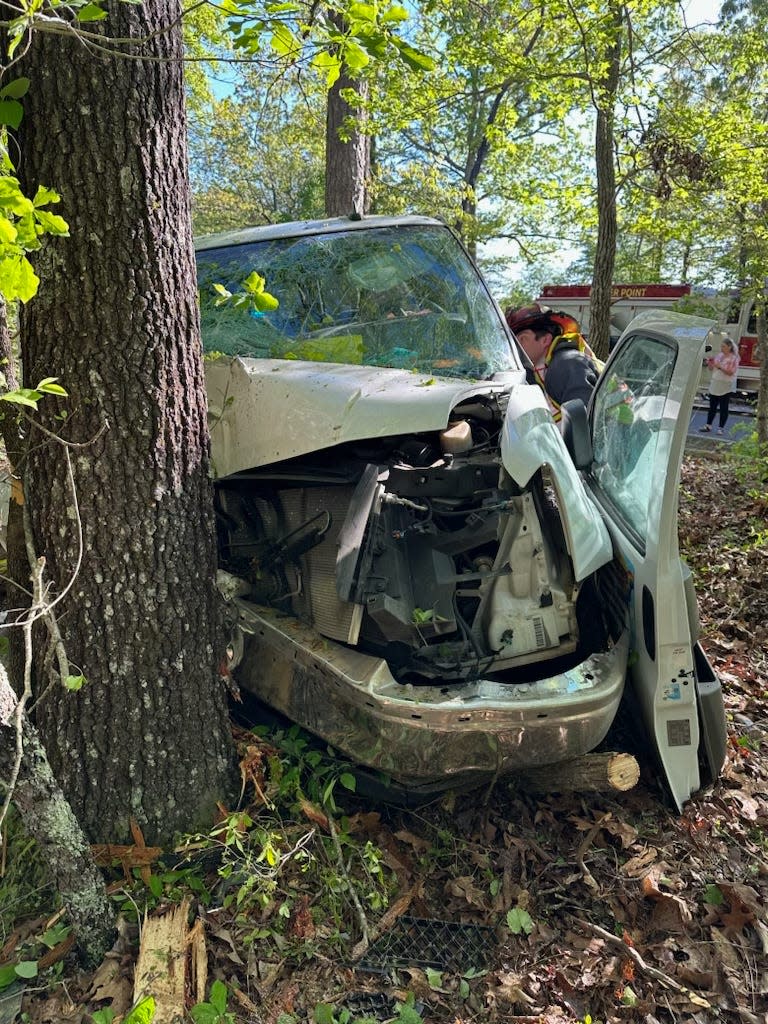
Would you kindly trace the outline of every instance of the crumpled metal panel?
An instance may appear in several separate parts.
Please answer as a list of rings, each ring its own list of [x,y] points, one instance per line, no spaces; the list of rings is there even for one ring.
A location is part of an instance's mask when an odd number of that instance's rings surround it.
[[[409,433],[445,430],[455,405],[480,394],[501,394],[510,388],[509,373],[502,382],[469,382],[456,379],[431,377],[406,370],[366,366],[238,357],[205,362],[214,473],[218,477],[270,464],[349,441],[382,437],[407,429]],[[523,370],[517,375],[522,385]]]
[[[266,703],[360,763],[385,772],[408,786],[444,780],[447,788],[465,777],[509,773],[528,767],[556,763],[589,752],[602,740],[615,716],[624,685],[628,653],[628,638],[626,632],[610,651],[592,655],[581,664],[555,676],[528,683],[502,683],[484,678],[450,685],[415,686],[396,682],[385,661],[329,641],[298,620],[237,598],[238,627],[244,639],[242,661],[235,673],[239,683]]]
[[[511,393],[501,436],[501,456],[505,469],[520,486],[525,486],[536,471],[545,465],[549,467],[551,480],[557,493],[559,509],[576,580],[583,580],[613,558],[613,548],[609,533],[595,504],[591,501],[555,424],[541,389],[519,388]]]

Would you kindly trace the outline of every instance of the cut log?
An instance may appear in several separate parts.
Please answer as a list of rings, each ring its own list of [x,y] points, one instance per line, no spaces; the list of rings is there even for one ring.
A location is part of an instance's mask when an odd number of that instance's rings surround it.
[[[577,792],[592,791],[599,792],[628,791],[637,784],[640,774],[638,762],[633,755],[617,752],[589,753],[559,764],[528,769],[518,775],[521,787],[532,793],[541,794],[552,792]]]
[[[152,996],[155,1001],[155,1013],[152,1024],[182,1024],[186,1017],[185,995],[187,972],[187,955],[189,946],[188,901],[184,900],[180,905],[169,908],[167,912],[146,918],[143,924],[140,948],[135,970],[134,991],[134,1005],[147,996]]]

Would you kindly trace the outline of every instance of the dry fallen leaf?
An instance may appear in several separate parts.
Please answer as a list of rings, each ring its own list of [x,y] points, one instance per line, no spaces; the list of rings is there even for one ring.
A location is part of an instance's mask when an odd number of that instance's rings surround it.
[[[621,873],[630,878],[641,878],[647,874],[649,866],[657,860],[658,856],[658,850],[652,847],[649,847],[640,853],[631,858],[621,867]]]

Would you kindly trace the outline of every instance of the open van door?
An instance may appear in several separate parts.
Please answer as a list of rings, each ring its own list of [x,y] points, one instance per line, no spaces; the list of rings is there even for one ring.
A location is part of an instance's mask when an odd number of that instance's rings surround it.
[[[669,789],[678,807],[701,786],[700,763],[711,778],[718,774],[725,754],[725,721],[720,686],[698,644],[695,600],[685,568],[679,557],[677,521],[680,468],[707,335],[713,325],[712,320],[661,311],[642,314],[627,328],[601,376],[589,408],[594,458],[586,477],[590,492],[603,512],[618,558],[624,565],[631,629],[630,675],[648,732],[656,747]]]

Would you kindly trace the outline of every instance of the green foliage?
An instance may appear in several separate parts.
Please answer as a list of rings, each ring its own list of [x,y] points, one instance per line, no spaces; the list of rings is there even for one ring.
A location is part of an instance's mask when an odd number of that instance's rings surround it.
[[[20,961],[13,964],[3,965],[0,969],[0,991],[8,987],[18,979],[28,980],[37,977],[38,971],[38,965],[36,961]]]
[[[728,449],[726,456],[733,465],[736,472],[737,478],[740,482],[753,485],[756,492],[754,496],[758,498],[762,493],[764,499],[768,493],[768,448],[764,445],[760,445],[756,430],[751,430],[742,434]]]
[[[25,406],[37,410],[37,404],[45,394],[52,394],[58,396],[68,395],[64,388],[54,382],[58,378],[46,378],[33,389],[27,388],[20,388],[0,394],[0,399],[12,404]]]
[[[150,1024],[154,1018],[156,1006],[154,997],[147,996],[134,1006],[122,1020],[122,1024]],[[93,1024],[112,1024],[115,1016],[114,1011],[110,1008],[104,1008],[93,1012],[92,1016]]]
[[[345,1007],[337,1008],[330,1004],[324,1003],[318,1003],[315,1007],[313,1013],[313,1021],[317,1024],[375,1024],[375,1018],[365,1017],[358,1017]],[[397,1003],[395,1016],[389,1019],[389,1024],[423,1024],[423,1018],[414,1007],[414,996],[410,992],[406,1001]],[[284,1012],[278,1016],[276,1024],[299,1024],[298,1018],[293,1014]]]
[[[518,935],[523,934],[530,935],[534,928],[534,923],[529,913],[525,910],[519,907],[515,907],[507,912],[506,918],[506,922],[513,934]]]
[[[215,980],[211,986],[208,1001],[201,1002],[193,1006],[190,1011],[195,1024],[234,1024],[235,1020],[234,1014],[227,1012],[227,1006],[229,993],[226,985],[219,980]]]
[[[704,902],[713,906],[721,906],[724,902],[724,897],[722,892],[718,886],[714,884],[709,884],[705,887],[704,896]]]
[[[164,902],[181,900],[191,892],[206,906],[214,901],[235,917],[246,946],[258,942],[264,950],[304,958],[313,956],[318,941],[326,952],[329,947],[346,945],[357,924],[353,897],[372,911],[385,910],[396,880],[385,872],[381,850],[364,835],[357,835],[353,820],[338,806],[342,793],[355,793],[355,774],[329,750],[325,752],[296,726],[267,734],[266,729],[254,729],[241,766],[244,780],[253,779],[253,801],[226,815],[209,834],[189,836],[174,866],[155,865],[147,886],[142,880],[139,869],[134,869],[134,882],[112,896],[122,913],[132,920]],[[299,911],[307,916],[301,928],[294,927],[294,917]],[[207,1006],[199,1012],[207,1022],[212,1012]],[[208,1001],[216,1010],[218,1003],[212,998]]]
[[[230,304],[236,309],[246,309],[261,312],[273,311],[279,307],[279,300],[265,290],[265,279],[256,271],[254,271],[240,283],[240,291],[233,293],[219,283],[214,283],[213,287],[219,297],[216,301],[215,306]]]

